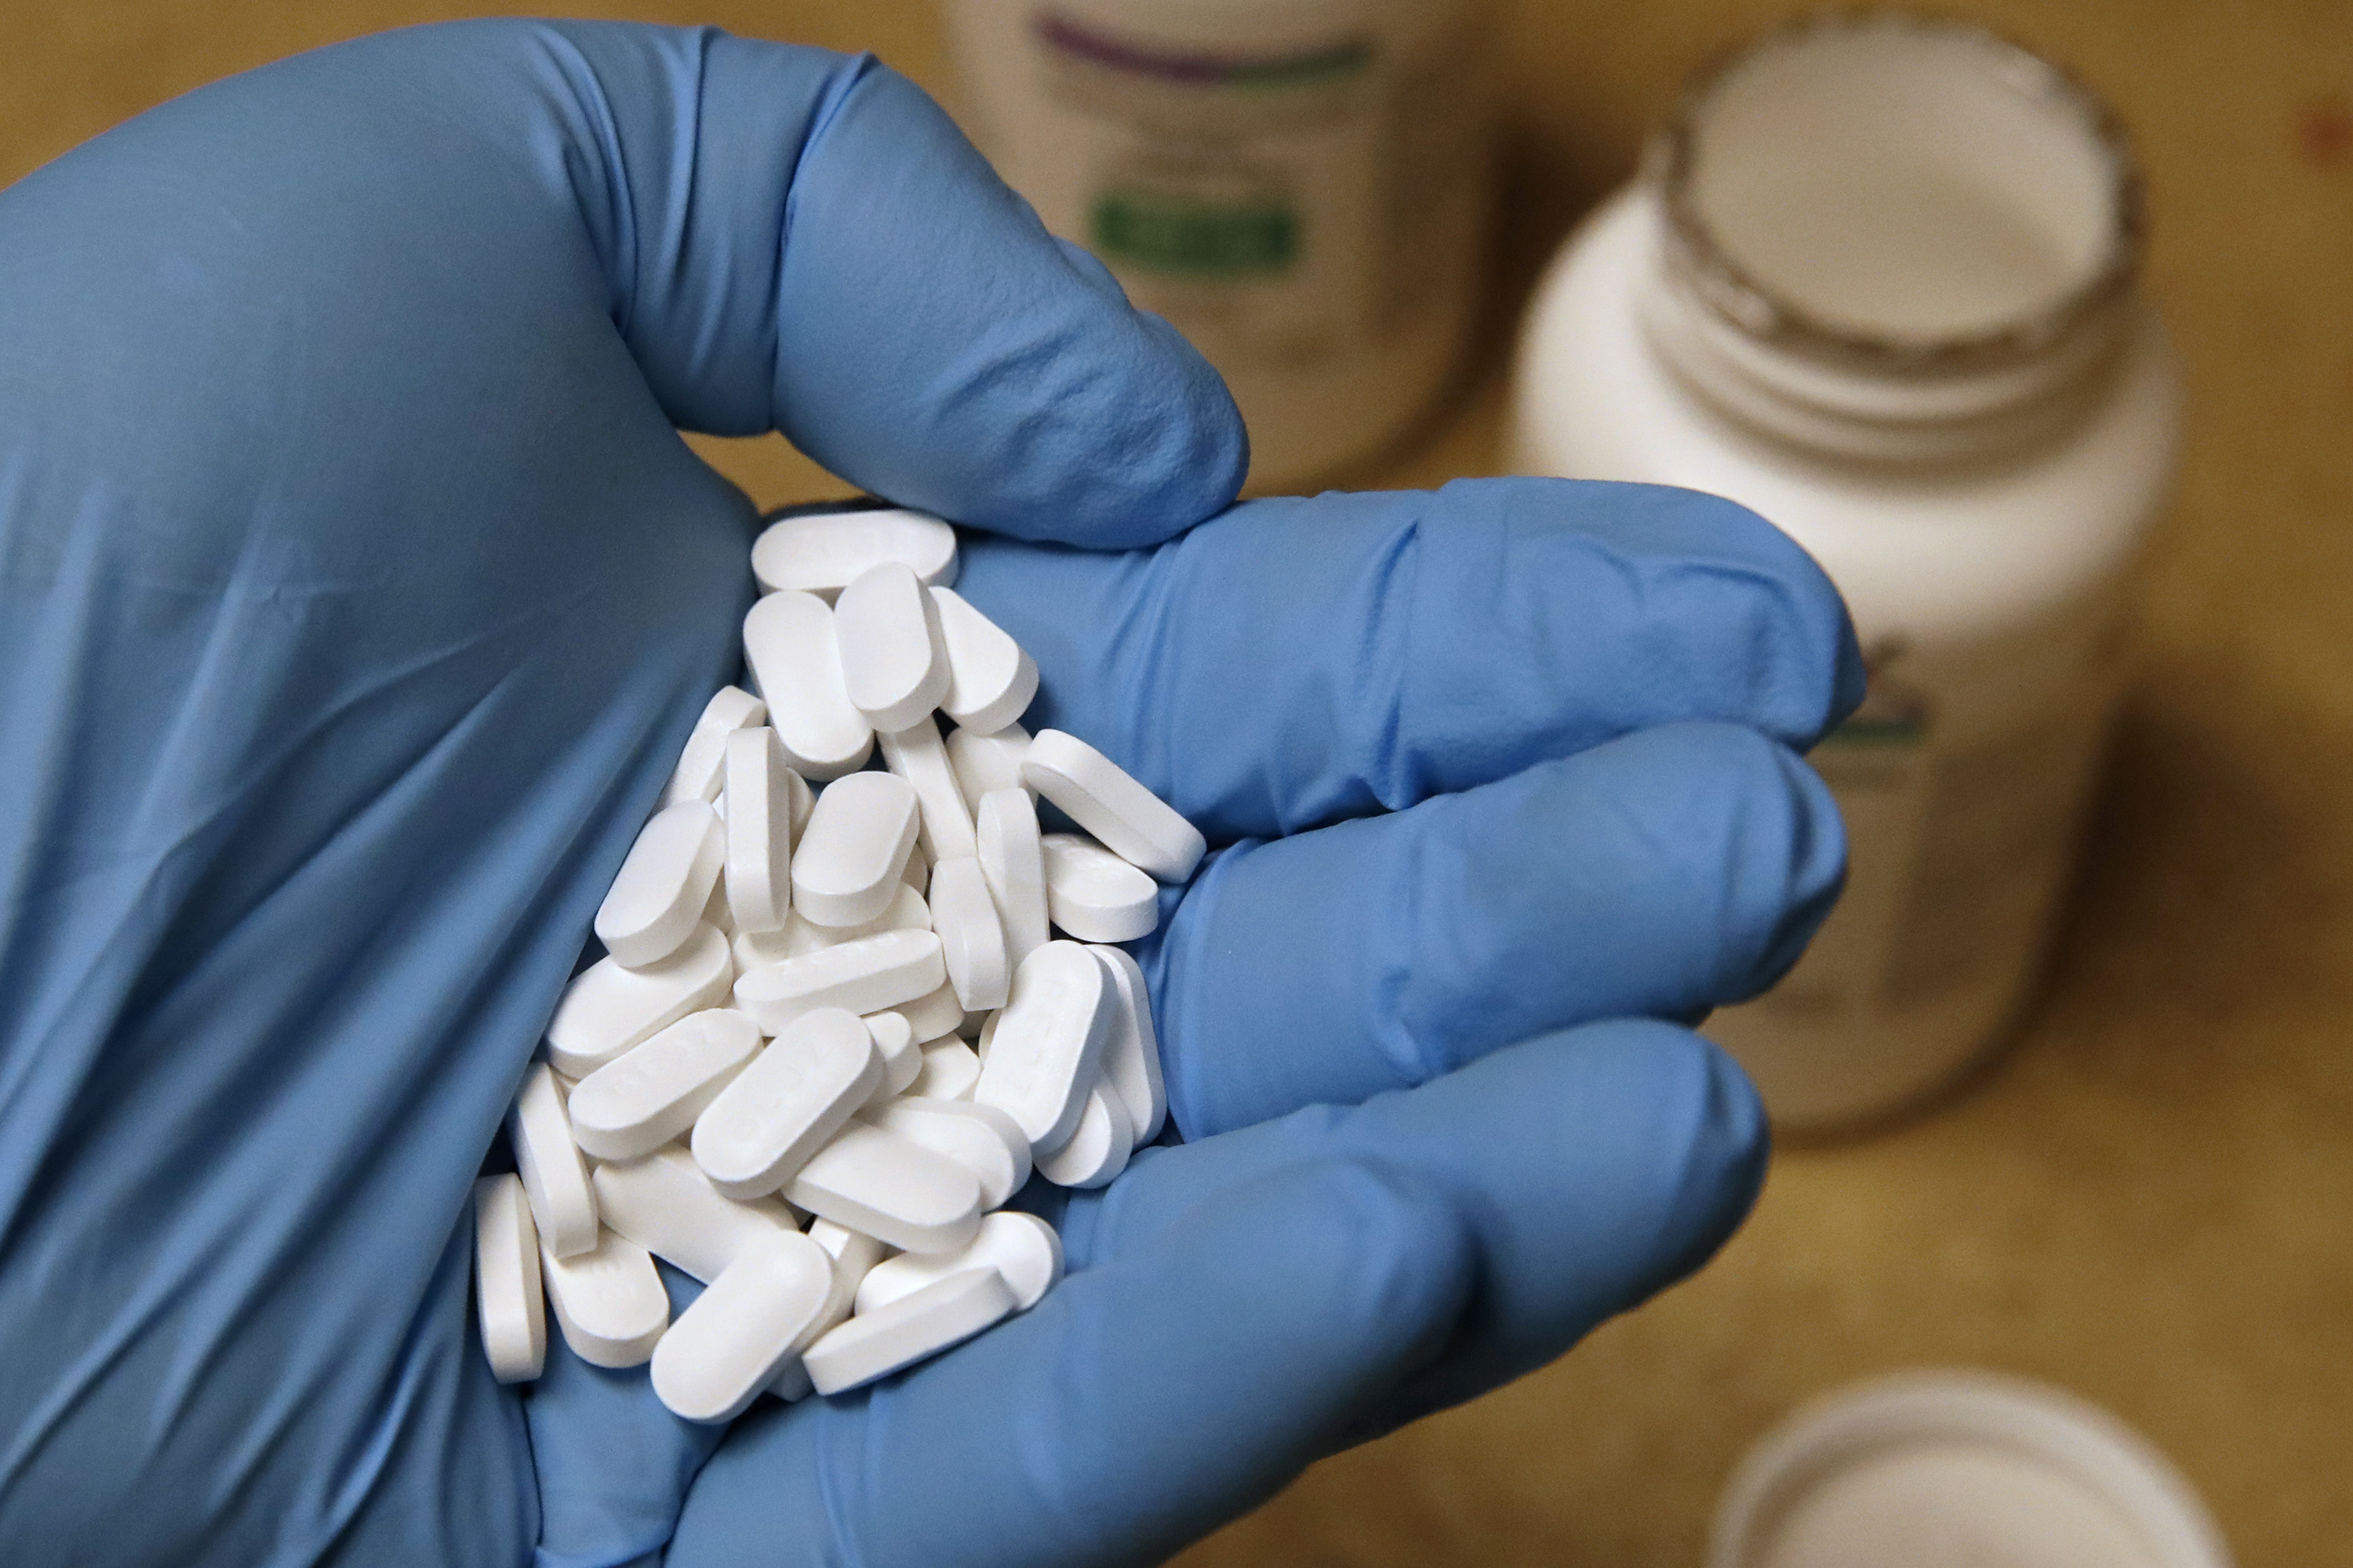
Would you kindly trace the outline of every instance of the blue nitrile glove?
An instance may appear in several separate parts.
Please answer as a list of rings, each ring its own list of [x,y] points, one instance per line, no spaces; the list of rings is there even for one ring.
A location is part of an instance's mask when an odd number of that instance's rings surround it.
[[[1742,1215],[1764,1142],[1746,1082],[1672,1019],[1757,989],[1791,959],[1838,882],[1841,837],[1825,792],[1794,758],[1860,687],[1837,599],[1799,551],[1739,509],[1689,493],[1517,480],[1222,510],[1244,462],[1233,409],[1206,366],[1010,197],[920,92],[871,62],[694,33],[503,21],[415,31],[321,52],[194,94],[96,141],[0,196],[0,1562],[174,1564],[624,1563],[662,1552],[680,1565],[1148,1561],[1265,1497],[1312,1457],[1523,1372],[1700,1262]],[[671,1419],[638,1371],[590,1369],[556,1343],[531,1391],[493,1384],[472,1327],[469,1187],[600,899],[708,691],[734,673],[752,509],[680,444],[672,425],[737,433],[776,427],[856,483],[988,530],[1131,555],[968,535],[964,590],[1037,653],[1046,694],[1031,715],[1096,741],[1224,844],[1146,946],[1183,1146],[1145,1151],[1113,1187],[1060,1207],[1073,1274],[1033,1312],[871,1392],[760,1409],[724,1433]]]

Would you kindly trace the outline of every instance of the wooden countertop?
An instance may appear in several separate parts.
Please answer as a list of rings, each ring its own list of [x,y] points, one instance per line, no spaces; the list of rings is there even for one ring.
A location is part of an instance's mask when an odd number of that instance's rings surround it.
[[[2207,1497],[2244,1564],[2353,1563],[2353,12],[2339,0],[2263,0],[2227,8],[2141,0],[1998,0],[1966,11],[2074,66],[2120,107],[2142,143],[2157,227],[2147,281],[2189,365],[2191,422],[2179,504],[2156,541],[2143,588],[2147,651],[2104,793],[2088,864],[2041,1001],[2011,1051],[1938,1112],[1869,1141],[1783,1152],[1755,1219],[1709,1270],[1514,1388],[1320,1466],[1273,1503],[1185,1555],[1187,1568],[1299,1563],[1694,1565],[1715,1493],[1744,1446],[1799,1401],[1854,1378],[1920,1363],[1983,1365],[2055,1381],[2113,1410],[2164,1448]],[[1580,211],[1629,171],[1642,132],[1696,60],[1794,7],[1702,0],[1656,6],[1528,0],[1508,6],[1509,172],[1493,309],[1472,372],[1409,449],[1356,482],[1412,485],[1493,470],[1508,331],[1536,266]],[[396,0],[13,0],[0,11],[0,182],[171,93],[292,50],[366,30],[502,7]],[[576,8],[875,50],[937,91],[949,84],[930,8],[902,0],[675,0]],[[773,440],[702,444],[762,502],[839,493],[843,488]]]

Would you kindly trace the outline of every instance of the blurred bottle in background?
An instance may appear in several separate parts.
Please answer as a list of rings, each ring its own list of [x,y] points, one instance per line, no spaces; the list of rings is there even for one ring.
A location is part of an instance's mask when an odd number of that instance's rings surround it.
[[[1781,526],[1816,556],[1850,601],[1872,676],[1866,705],[1811,758],[1838,797],[1851,838],[1850,888],[1807,956],[1776,991],[1706,1026],[1749,1067],[1778,1124],[1799,1130],[1855,1124],[1915,1102],[1949,1082],[2005,1033],[2039,970],[2126,670],[2129,565],[2169,493],[2177,447],[2179,378],[2164,332],[2133,289],[2142,244],[2141,185],[2124,136],[2106,109],[2063,71],[1968,25],[1865,11],[1808,20],[1768,36],[1698,79],[1653,150],[1645,176],[1597,211],[1557,257],[1530,308],[1514,389],[1514,465],[1520,471],[1676,483],[1736,498]]]
[[[1250,427],[1254,492],[1295,488],[1381,450],[1427,408],[1456,364],[1475,301],[1491,188],[1488,33],[1484,0],[948,0],[944,10],[962,81],[967,131],[1056,233],[1085,245],[1108,264],[1137,303],[1171,320],[1223,373]]]

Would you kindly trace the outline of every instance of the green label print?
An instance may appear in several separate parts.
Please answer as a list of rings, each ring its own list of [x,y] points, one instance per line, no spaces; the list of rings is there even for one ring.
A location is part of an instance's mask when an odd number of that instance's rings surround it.
[[[1128,188],[1109,190],[1097,198],[1092,216],[1093,248],[1103,256],[1156,271],[1218,277],[1263,276],[1286,271],[1298,258],[1298,217],[1288,207],[1276,202],[1224,203],[1149,190]]]

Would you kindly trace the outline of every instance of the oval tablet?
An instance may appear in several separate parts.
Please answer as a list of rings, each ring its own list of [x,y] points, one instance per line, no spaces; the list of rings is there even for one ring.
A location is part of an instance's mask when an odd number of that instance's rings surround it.
[[[691,1146],[697,1163],[723,1194],[734,1199],[755,1198],[776,1191],[825,1145],[869,1097],[883,1072],[864,1021],[837,1007],[811,1012],[782,1033],[724,1088],[695,1124]]]
[[[903,563],[928,587],[954,581],[958,554],[953,526],[929,514],[893,508],[806,514],[771,521],[755,540],[750,556],[754,572],[765,590],[797,589],[831,598],[864,571],[884,560]]]
[[[944,979],[937,988],[921,997],[894,1005],[892,1010],[906,1018],[917,1041],[925,1041],[954,1033],[965,1013],[953,987]]]
[[[1161,1134],[1166,1117],[1166,1093],[1147,984],[1136,959],[1119,947],[1097,946],[1088,948],[1104,967],[1115,988],[1117,1005],[1103,1058],[1103,1084],[1119,1098],[1135,1129],[1134,1141],[1138,1148],[1149,1145]]]
[[[696,798],[657,811],[641,831],[595,916],[594,930],[617,962],[632,969],[642,968],[673,953],[694,931],[725,859],[723,831],[710,803]]]
[[[957,725],[983,732],[1000,730],[1018,720],[1034,698],[1039,685],[1039,672],[1034,661],[1009,635],[952,590],[936,588],[931,590],[951,677],[948,688],[938,705]]]
[[[892,1250],[879,1241],[820,1217],[812,1221],[807,1235],[832,1259],[833,1272],[828,1298],[808,1337],[811,1340],[848,1319],[852,1309],[857,1290],[868,1272]],[[788,1403],[803,1397],[814,1391],[798,1355],[790,1358],[768,1384],[765,1392]]]
[[[1063,732],[1048,728],[1034,736],[1022,762],[1022,781],[1059,807],[1107,848],[1163,882],[1179,882],[1189,876],[1206,852],[1206,840],[1186,819],[1091,745]]]
[[[888,1010],[863,1016],[884,1068],[883,1076],[868,1103],[879,1104],[902,1092],[921,1072],[923,1065],[922,1048],[904,1015]]]
[[[874,919],[886,912],[919,829],[919,802],[913,789],[906,780],[888,772],[861,772],[837,779],[822,792],[793,854],[790,874],[794,906],[807,920],[821,926],[848,927]]]
[[[839,1008],[861,1014],[894,1009],[925,997],[944,984],[945,973],[938,937],[926,930],[894,930],[839,944],[755,969],[742,976],[733,989],[736,1004],[770,1033],[783,1033],[799,1016],[820,1008]]]
[[[1117,1097],[1099,1082],[1090,1089],[1079,1125],[1065,1144],[1035,1159],[1035,1170],[1051,1182],[1078,1190],[1105,1186],[1124,1170],[1134,1149],[1134,1129]]]
[[[920,846],[934,865],[942,860],[976,854],[972,821],[938,729],[928,715],[903,730],[881,734],[879,740],[889,769],[908,781],[917,794],[921,816]]]
[[[663,1405],[685,1420],[706,1424],[728,1421],[743,1411],[813,1333],[831,1282],[831,1260],[807,1236],[789,1231],[747,1248],[672,1323],[652,1355],[651,1383]]]
[[[596,1243],[597,1219],[594,1199],[556,1081],[547,1063],[531,1064],[507,1117],[510,1142],[543,1248],[559,1257],[589,1251]]]
[[[1050,922],[1070,936],[1091,944],[1132,941],[1150,934],[1157,926],[1158,884],[1138,868],[1086,838],[1075,834],[1055,833],[1042,836],[1041,849]]]
[[[949,1276],[974,1268],[993,1267],[1007,1282],[1017,1311],[1027,1311],[1060,1280],[1065,1264],[1059,1234],[1044,1221],[1028,1213],[1008,1212],[988,1214],[972,1243],[955,1254],[932,1255],[907,1254],[886,1260],[869,1272],[857,1292],[856,1311],[862,1315],[875,1313],[890,1304]]]
[[[855,1389],[961,1343],[1012,1313],[1015,1298],[1001,1275],[992,1267],[968,1270],[934,1282],[869,1315],[855,1317],[827,1333],[804,1352],[803,1360],[817,1393],[829,1395]]]
[[[913,572],[902,562],[883,562],[868,568],[843,588],[834,607],[834,630],[849,699],[874,729],[886,732],[904,729],[928,718],[948,689],[950,673],[939,627],[938,609]]]
[[[934,933],[940,937],[948,980],[965,1012],[1003,1007],[1009,991],[1011,971],[1004,933],[978,858],[969,856],[939,862],[933,870],[929,904]],[[1121,868],[1134,875],[1142,875],[1123,863]]]
[[[711,1009],[692,1013],[593,1072],[575,1087],[567,1102],[575,1141],[583,1151],[600,1160],[629,1160],[649,1152],[686,1132],[712,1100],[761,1048],[760,1028],[745,1014],[733,1010]]]
[[[667,1145],[640,1159],[600,1164],[591,1178],[605,1226],[707,1285],[747,1245],[775,1234],[797,1230],[791,1211],[773,1197],[739,1202],[719,1192],[685,1149]]]
[[[1008,963],[1017,970],[1031,953],[1050,939],[1048,901],[1044,876],[1042,842],[1034,801],[1025,789],[995,790],[983,797],[976,815],[976,852],[996,906],[1008,950]]]
[[[1029,792],[1020,777],[1019,767],[1031,738],[1019,724],[1009,724],[997,730],[983,733],[959,726],[950,732],[944,743],[949,760],[968,810],[976,815],[982,797],[999,789],[1018,789]]]
[[[754,683],[768,707],[768,719],[789,766],[809,779],[830,780],[857,770],[871,753],[872,729],[849,699],[833,631],[832,610],[821,600],[807,593],[780,592],[763,597],[747,613],[743,627],[744,649]]]
[[[737,933],[774,932],[783,927],[790,910],[790,863],[793,841],[791,785],[797,780],[769,727],[762,726],[734,732],[725,743],[726,800],[723,885],[727,909]]]
[[[474,1188],[477,1234],[475,1282],[480,1335],[495,1379],[503,1383],[530,1381],[542,1374],[545,1348],[545,1319],[537,1232],[522,1183],[512,1173],[478,1179]]]
[[[660,803],[664,808],[687,800],[714,800],[723,788],[723,749],[729,734],[763,724],[766,714],[765,703],[751,694],[729,684],[710,697],[682,749]]]
[[[883,915],[856,927],[837,927],[814,925],[796,912],[788,916],[783,929],[775,932],[747,933],[733,939],[733,948],[739,973],[767,964],[892,930],[930,930],[930,912],[919,890],[902,884]]]
[[[964,1165],[980,1184],[981,1208],[986,1211],[999,1208],[1028,1181],[1033,1165],[1029,1143],[1010,1117],[996,1107],[964,1099],[898,1098],[862,1112],[860,1118]]]
[[[592,1249],[568,1257],[555,1257],[543,1247],[543,1273],[546,1295],[568,1346],[585,1361],[606,1368],[638,1366],[650,1358],[669,1322],[669,1300],[649,1254],[635,1244],[607,1230]]]
[[[965,1244],[976,1231],[980,1213],[978,1182],[969,1171],[952,1160],[864,1122],[853,1120],[799,1170],[784,1190],[787,1201],[817,1215],[911,1252],[951,1251]]]
[[[652,965],[631,970],[607,956],[575,978],[559,1002],[545,1034],[549,1060],[556,1069],[576,1078],[584,1077],[633,1046],[695,1010],[724,1004],[735,971],[727,938],[707,925],[693,931],[674,953]]]
[[[1018,969],[1008,1005],[994,1019],[981,1073],[972,1096],[976,1102],[993,1105],[1011,1115],[1035,1150],[1058,1148],[1077,1130],[1110,1031],[1115,992],[1104,970],[1084,946],[1054,940],[1036,950]]]
[[[875,1238],[821,1217],[811,1220],[807,1235],[831,1257],[834,1272],[832,1287],[820,1318],[820,1333],[849,1317],[853,1308],[856,1291],[869,1271],[891,1254],[892,1249]]]
[[[968,1099],[979,1077],[982,1064],[976,1053],[960,1038],[953,1037],[926,1044],[923,1048],[923,1069],[904,1092],[912,1097],[955,1100]]]

